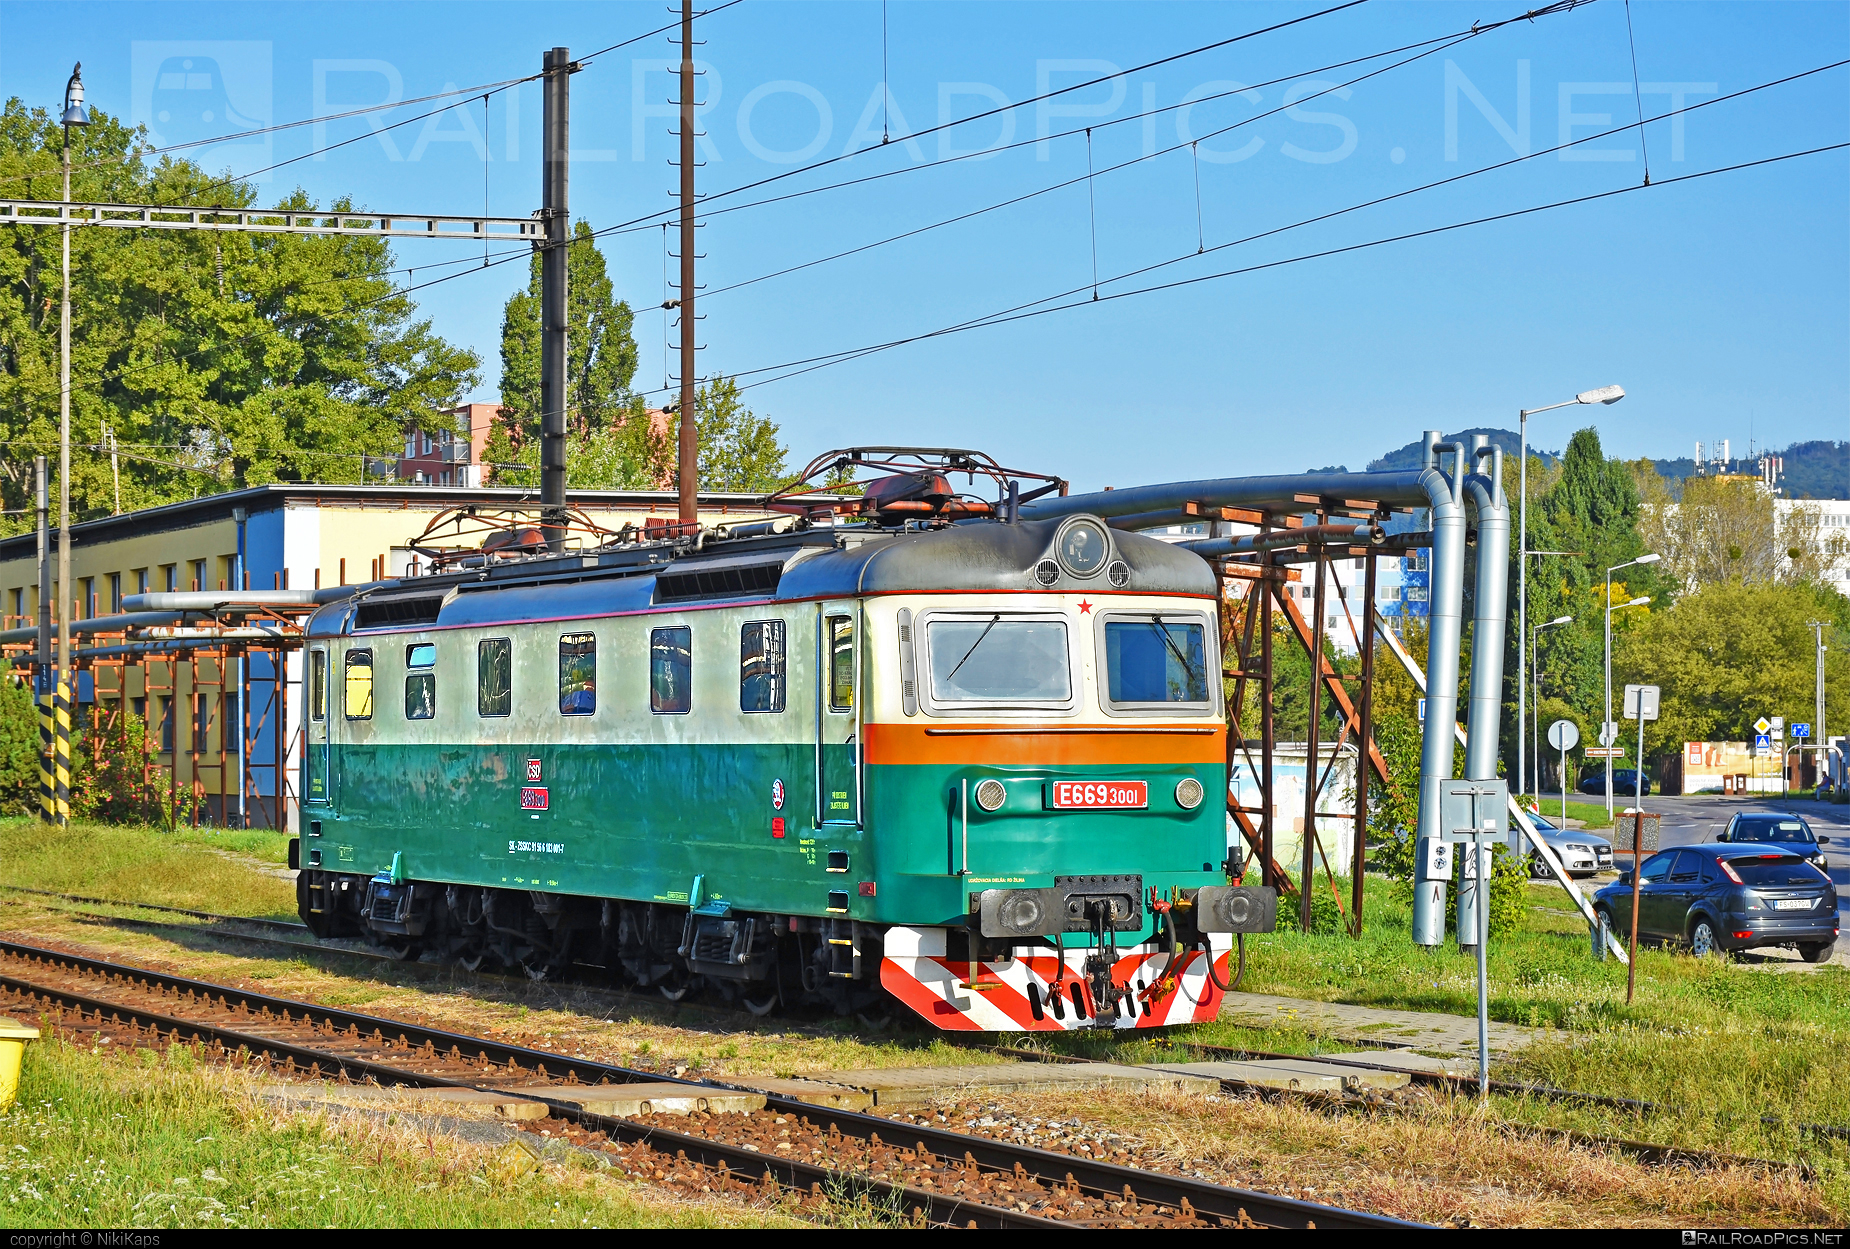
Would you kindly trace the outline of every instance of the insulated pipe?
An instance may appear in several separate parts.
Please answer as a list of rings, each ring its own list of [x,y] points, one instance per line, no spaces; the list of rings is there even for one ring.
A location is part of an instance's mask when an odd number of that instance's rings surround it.
[[[112,632],[131,628],[178,623],[183,619],[183,613],[172,611],[151,611],[90,618],[70,623],[72,634]],[[31,641],[37,638],[39,632],[36,626],[0,631],[0,643],[10,644]]]
[[[1452,776],[1462,618],[1465,518],[1461,492],[1465,466],[1464,447],[1455,443],[1441,443],[1438,431],[1425,431],[1423,451],[1430,475],[1445,486],[1434,494],[1430,513],[1433,542],[1430,569],[1427,714],[1423,728],[1418,835],[1421,842],[1443,839],[1442,817],[1443,787]],[[1423,881],[1416,883],[1413,912],[1413,939],[1418,945],[1443,945],[1445,921],[1445,882]],[[1437,467],[1445,451],[1454,454],[1454,470],[1449,478]]]
[[[1306,545],[1341,545],[1360,544],[1381,545],[1387,538],[1385,529],[1365,524],[1341,524],[1313,526],[1264,534],[1252,534],[1185,541],[1173,544],[1205,558]]]
[[[261,609],[268,607],[314,607],[343,600],[363,591],[372,591],[401,585],[397,579],[308,590],[250,590],[236,591],[158,592],[125,596],[122,605],[132,611],[174,611],[204,613]]]
[[[1501,487],[1501,452],[1484,434],[1472,438],[1471,458],[1474,470],[1481,470],[1483,459],[1491,460],[1489,475],[1476,471],[1464,479],[1464,489],[1475,509],[1477,540],[1476,581],[1472,630],[1473,648],[1464,773],[1467,780],[1494,780],[1500,739],[1501,690],[1507,617],[1509,508]],[[1461,948],[1472,949],[1481,926],[1479,908],[1486,901],[1488,858],[1478,866],[1474,887],[1467,890],[1461,882],[1456,930]]]
[[[1039,521],[1086,513],[1110,522],[1115,518],[1138,517],[1137,525],[1144,527],[1203,519],[1185,511],[1191,501],[1211,506],[1230,506],[1294,515],[1318,510],[1318,502],[1304,503],[1300,497],[1331,501],[1338,511],[1350,501],[1405,508],[1431,507],[1433,489],[1426,481],[1427,468],[1374,473],[1315,473],[1280,476],[1242,477],[1165,483],[1084,494],[1048,497],[1021,504],[1022,520]]]

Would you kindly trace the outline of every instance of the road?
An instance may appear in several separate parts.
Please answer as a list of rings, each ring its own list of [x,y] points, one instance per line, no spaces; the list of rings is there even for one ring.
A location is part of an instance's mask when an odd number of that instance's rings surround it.
[[[1840,926],[1850,931],[1850,805],[1840,806],[1804,798],[1781,799],[1776,795],[1756,795],[1748,798],[1714,795],[1650,796],[1645,809],[1662,813],[1659,848],[1712,841],[1734,813],[1742,811],[1776,811],[1793,813],[1803,818],[1818,836],[1831,839],[1824,848],[1827,858],[1827,871],[1837,888]],[[1615,858],[1628,867],[1630,853],[1620,853],[1620,846],[1629,844],[1629,830],[1592,830],[1614,842]],[[1560,797],[1559,793],[1542,797],[1541,808],[1544,816],[1558,820]],[[1850,965],[1850,937],[1840,937],[1832,963]],[[1615,810],[1622,810],[1634,800],[1615,798]],[[1570,795],[1569,803],[1593,801],[1584,795]],[[1790,952],[1762,951],[1766,955],[1777,957]]]

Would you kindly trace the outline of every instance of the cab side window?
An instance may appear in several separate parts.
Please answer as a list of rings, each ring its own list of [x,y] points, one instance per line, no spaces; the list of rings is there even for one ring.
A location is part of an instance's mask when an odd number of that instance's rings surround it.
[[[511,714],[511,640],[507,638],[482,639],[478,644],[478,715],[485,717],[504,717]]]
[[[559,706],[561,715],[592,715],[596,709],[596,639],[593,633],[574,633],[561,636],[559,644]]]
[[[370,720],[372,716],[373,670],[373,656],[369,649],[347,651],[345,658],[343,712],[347,720]]]
[[[781,620],[746,622],[741,629],[740,666],[740,710],[746,712],[783,712],[785,704],[785,622]]]
[[[829,616],[826,622],[829,663],[829,706],[831,711],[848,712],[853,710],[855,645],[853,618],[849,616]]]
[[[434,671],[436,648],[435,644],[421,643],[408,646],[406,657],[407,673],[405,687],[405,716],[408,721],[435,718],[436,678]]]
[[[656,714],[685,714],[691,710],[691,628],[686,625],[652,629],[650,649],[650,692],[651,710]]]
[[[327,652],[323,649],[315,649],[310,652],[310,682],[309,697],[311,718],[316,721],[326,720],[327,710],[327,679],[328,675]]]

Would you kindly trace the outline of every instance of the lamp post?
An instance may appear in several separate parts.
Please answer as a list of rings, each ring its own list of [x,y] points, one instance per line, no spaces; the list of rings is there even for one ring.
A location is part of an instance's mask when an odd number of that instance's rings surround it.
[[[69,821],[69,720],[73,678],[70,645],[71,589],[70,491],[71,323],[70,278],[71,227],[67,208],[61,226],[62,272],[60,346],[59,543],[57,597],[63,601],[55,604],[58,628],[57,679],[54,685],[56,819],[61,824]],[[89,125],[79,62],[66,84],[63,113],[62,198],[67,206],[71,201],[71,170],[70,143],[71,127]]]
[[[1527,631],[1526,614],[1526,513],[1527,491],[1526,475],[1527,457],[1526,425],[1529,416],[1574,405],[1595,404],[1610,405],[1625,397],[1624,389],[1616,384],[1580,393],[1570,400],[1533,409],[1519,410],[1520,443],[1519,470],[1519,538],[1518,639]],[[1528,712],[1525,675],[1523,671],[1524,656],[1519,645],[1516,680],[1519,704],[1516,739],[1518,751],[1517,786],[1519,791],[1526,764],[1525,723]]]
[[[1531,645],[1530,656],[1534,691],[1535,717],[1532,723],[1533,742],[1535,759],[1534,784],[1533,794],[1539,812],[1539,781],[1541,761],[1539,746],[1539,718],[1540,684],[1538,641],[1540,632],[1548,628],[1571,623],[1574,618],[1570,615],[1565,615],[1538,625],[1531,631]],[[1520,790],[1521,778],[1519,773],[1518,786]],[[1564,774],[1561,784],[1565,784]]]
[[[1617,741],[1614,723],[1611,716],[1611,616],[1614,610],[1649,604],[1650,596],[1636,598],[1622,604],[1614,605],[1611,600],[1611,574],[1630,566],[1654,564],[1662,558],[1658,553],[1648,553],[1635,559],[1607,568],[1605,577],[1604,656],[1604,693],[1603,716],[1599,738],[1602,747],[1609,748]],[[1609,822],[1613,812],[1612,762],[1609,754],[1606,759],[1606,805]],[[1639,760],[1639,773],[1642,777],[1642,760]]]

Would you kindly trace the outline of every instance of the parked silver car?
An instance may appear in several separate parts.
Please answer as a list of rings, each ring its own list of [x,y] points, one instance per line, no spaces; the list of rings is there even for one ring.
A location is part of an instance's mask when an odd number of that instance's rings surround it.
[[[1592,876],[1613,869],[1613,854],[1611,842],[1604,837],[1581,830],[1570,830],[1559,828],[1543,817],[1531,813],[1530,818],[1539,838],[1547,842],[1571,877],[1580,878]],[[1529,871],[1532,878],[1547,879],[1551,873],[1543,857],[1532,849],[1529,855]]]

